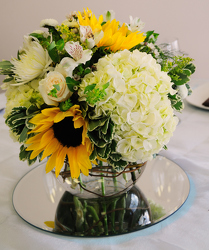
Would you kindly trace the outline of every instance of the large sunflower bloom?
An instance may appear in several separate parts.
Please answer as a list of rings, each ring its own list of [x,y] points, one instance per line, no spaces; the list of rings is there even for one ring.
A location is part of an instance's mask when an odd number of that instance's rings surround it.
[[[119,50],[130,49],[142,42],[143,42],[146,37],[142,35],[144,34],[137,31],[135,32],[130,32],[127,27],[124,23],[120,28],[119,26],[119,22],[118,22],[114,19],[111,21],[106,22],[104,25],[101,25],[103,21],[103,16],[101,15],[97,21],[97,19],[94,14],[92,14],[88,9],[87,13],[84,9],[84,16],[79,12],[78,11],[78,16],[79,24],[85,26],[90,26],[94,35],[99,32],[103,31],[103,36],[100,41],[96,44],[97,47],[101,47],[103,46],[111,49],[111,51],[115,52]],[[90,17],[89,15],[90,12]]]
[[[71,176],[73,178],[78,178],[80,174],[80,170],[84,175],[88,176],[89,171],[92,167],[89,157],[91,150],[91,143],[87,136],[87,123],[82,116],[81,111],[79,105],[75,105],[67,111],[63,112],[57,107],[44,109],[41,113],[33,117],[33,118],[29,121],[37,126],[29,133],[35,133],[35,135],[27,140],[26,144],[32,144],[27,147],[27,151],[33,151],[31,154],[30,159],[33,159],[37,156],[43,151],[42,160],[49,155],[50,157],[46,165],[46,173],[50,172],[55,166],[55,173],[57,178],[63,166],[66,156],[68,157],[68,161],[70,166]]]

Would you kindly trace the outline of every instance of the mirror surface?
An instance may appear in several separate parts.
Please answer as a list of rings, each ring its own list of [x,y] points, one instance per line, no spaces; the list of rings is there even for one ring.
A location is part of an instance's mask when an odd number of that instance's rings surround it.
[[[133,231],[137,231],[153,225],[168,217],[180,208],[186,200],[189,194],[190,186],[189,180],[186,174],[177,164],[166,158],[158,155],[157,157],[148,163],[142,175],[135,185],[140,191],[148,202],[150,211],[153,216],[152,220],[147,220],[148,222],[141,225]],[[13,195],[13,204],[16,211],[21,218],[32,225],[47,232],[56,233],[51,226],[55,219],[57,207],[65,191],[63,187],[54,178],[52,174],[45,174],[45,163],[42,163],[28,173],[20,180],[15,188]],[[63,233],[57,232],[57,233],[61,234]]]

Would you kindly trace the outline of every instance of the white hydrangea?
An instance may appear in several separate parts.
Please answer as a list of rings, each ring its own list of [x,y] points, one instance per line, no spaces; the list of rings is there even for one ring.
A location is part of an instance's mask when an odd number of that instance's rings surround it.
[[[122,156],[124,161],[134,162],[138,160],[144,161],[151,160],[154,154],[159,152],[163,146],[167,144],[173,133],[179,120],[174,116],[170,101],[167,95],[169,93],[174,94],[175,92],[172,88],[172,84],[170,78],[166,72],[161,71],[161,67],[152,56],[135,50],[132,52],[124,50],[100,59],[97,65],[97,71],[91,73],[85,76],[80,86],[79,94],[81,100],[85,98],[84,90],[87,85],[96,84],[100,89],[105,83],[109,82],[109,86],[106,90],[107,95],[101,100],[96,103],[96,115],[99,117],[102,113],[106,114],[110,114],[111,118],[115,125],[115,133],[114,138],[117,143],[117,150]]]
[[[6,118],[15,106],[16,107],[25,106],[26,108],[30,106],[32,103],[36,103],[38,105],[42,105],[44,102],[42,97],[38,89],[39,85],[39,81],[38,80],[34,80],[29,83],[24,85],[19,86],[15,86],[11,84],[14,82],[5,83],[4,85],[4,89],[6,89],[6,93],[5,94],[7,98],[7,100],[5,112],[4,117]]]

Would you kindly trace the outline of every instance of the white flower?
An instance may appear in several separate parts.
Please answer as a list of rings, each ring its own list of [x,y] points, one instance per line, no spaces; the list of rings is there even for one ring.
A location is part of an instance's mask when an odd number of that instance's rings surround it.
[[[100,58],[97,64],[97,70],[85,76],[80,86],[78,93],[81,100],[85,100],[85,96],[84,91],[85,87],[92,84],[96,84],[97,88],[102,89],[103,85],[109,82],[105,97],[96,103],[95,114],[95,118],[103,115],[109,114],[115,126],[114,140],[117,142],[117,152],[121,154],[123,160],[131,162],[138,161],[143,162],[152,159],[153,155],[159,152],[163,146],[167,144],[174,131],[177,124],[177,120],[174,116],[170,101],[168,98],[168,93],[175,93],[172,87],[171,80],[167,73],[162,71],[160,66],[152,56],[135,50],[132,52],[125,50]]]
[[[128,17],[130,18],[130,24],[128,26],[129,30],[133,32],[140,31],[144,28],[145,24],[145,23],[140,20],[140,18],[137,18],[137,17],[133,19],[133,18],[132,16]]]
[[[85,63],[91,59],[92,55],[92,51],[88,49],[84,50],[83,51],[83,47],[78,43],[80,42],[74,42],[70,41],[65,44],[65,49],[72,58],[68,57],[64,57],[61,61],[60,63],[66,71],[67,72],[67,76],[70,76],[71,78],[73,70],[80,64]]]
[[[27,108],[33,103],[35,102],[38,106],[43,105],[44,101],[38,89],[39,83],[40,82],[36,79],[26,84],[18,86],[15,86],[12,81],[8,83],[5,83],[6,94],[5,94],[7,98],[6,109],[4,115],[5,119],[15,106],[16,107],[23,106]]]
[[[94,37],[92,30],[90,26],[80,26],[80,39],[82,43],[86,43],[88,48],[89,49],[93,48],[95,44]]]
[[[44,27],[48,26],[57,27],[55,26],[59,25],[58,21],[54,19],[43,19],[40,23],[40,27]]]
[[[39,90],[46,104],[58,106],[59,102],[61,102],[67,100],[72,94],[72,92],[68,89],[65,78],[64,77],[61,73],[54,71],[53,72],[49,72],[45,78],[39,82]],[[60,90],[56,92],[57,97],[54,97],[50,95],[49,94],[52,89],[54,89],[54,85],[59,85]]]
[[[64,20],[62,23],[62,24],[66,25],[70,28],[79,28],[79,24],[75,21]]]
[[[110,11],[105,11],[103,15],[103,21],[107,22],[108,21],[112,21],[115,17],[115,12],[112,10],[108,10]]]
[[[18,86],[26,83],[38,77],[39,77],[43,76],[45,72],[49,70],[49,67],[52,62],[51,58],[49,56],[48,51],[43,48],[39,43],[37,39],[33,38],[34,37],[25,36],[24,39],[25,39],[23,48],[21,49],[19,57],[20,57],[20,60],[13,58],[12,58],[11,62],[14,66],[13,71],[15,74],[16,82],[14,85]]]
[[[179,96],[180,94],[181,99],[185,99],[188,95],[188,90],[186,86],[184,85],[179,85],[178,87],[177,85],[177,89]]]

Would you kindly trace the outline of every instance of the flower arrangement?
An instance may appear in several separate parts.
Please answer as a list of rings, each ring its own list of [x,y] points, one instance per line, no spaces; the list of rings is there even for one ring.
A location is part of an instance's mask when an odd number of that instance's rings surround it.
[[[113,11],[108,11],[97,19],[91,10],[87,9],[82,12],[72,12],[61,25],[54,19],[48,19],[41,21],[41,27],[49,29],[45,31],[35,31],[24,37],[23,47],[18,51],[17,58],[13,58],[9,61],[3,60],[0,64],[0,73],[6,76],[2,88],[6,89],[7,103],[5,113],[6,123],[9,127],[13,138],[21,144],[19,157],[21,161],[27,160],[29,165],[39,160],[49,157],[46,167],[46,173],[55,168],[55,175],[58,176],[66,159],[68,160],[72,179],[78,178],[81,172],[87,177],[92,166],[97,160],[108,162],[114,171],[120,172],[129,164],[137,161],[142,163],[153,158],[163,147],[165,148],[174,131],[178,121],[174,114],[174,110],[181,111],[183,108],[182,91],[190,94],[191,91],[188,82],[195,69],[192,59],[183,55],[174,56],[163,51],[156,43],[158,34],[153,31],[141,33],[144,23],[138,18],[130,18],[130,24],[121,24],[115,19]]]

